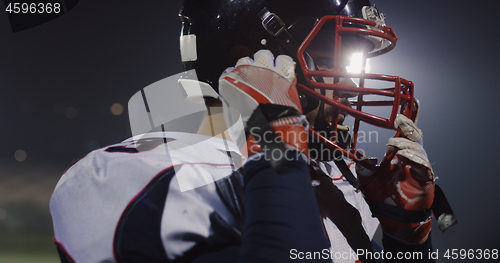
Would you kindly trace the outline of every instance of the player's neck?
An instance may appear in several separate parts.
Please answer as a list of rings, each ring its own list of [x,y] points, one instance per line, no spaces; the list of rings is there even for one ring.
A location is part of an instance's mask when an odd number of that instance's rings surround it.
[[[203,135],[221,138],[227,140],[231,140],[227,131],[227,127],[225,123],[223,114],[222,110],[222,106],[218,106],[212,107],[209,106],[200,126],[197,133]]]

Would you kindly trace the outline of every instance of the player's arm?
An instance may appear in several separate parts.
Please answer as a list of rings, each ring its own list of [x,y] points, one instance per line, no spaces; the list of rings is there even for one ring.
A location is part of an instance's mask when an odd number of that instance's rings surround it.
[[[315,198],[310,182],[310,178],[305,156],[307,152],[307,137],[304,117],[301,113],[295,85],[295,64],[290,57],[280,56],[275,59],[269,51],[259,51],[254,55],[254,59],[246,58],[241,59],[235,68],[222,75],[220,82],[220,92],[225,108],[226,119],[232,137],[248,157],[243,169],[245,185],[245,229],[239,258],[243,262],[288,262],[300,252],[327,252],[329,246],[323,231]],[[238,127],[239,119],[243,125]]]
[[[423,252],[426,257],[432,246],[430,236],[431,226],[433,218],[431,208],[434,198],[435,187],[433,171],[422,144],[422,132],[411,120],[402,115],[398,115],[394,124],[402,136],[390,138],[386,154],[377,171],[368,170],[357,164],[357,170],[360,187],[373,214],[380,222],[384,235],[384,250],[393,252],[393,256],[398,252]],[[420,262],[434,262],[428,258],[428,261],[417,261]]]

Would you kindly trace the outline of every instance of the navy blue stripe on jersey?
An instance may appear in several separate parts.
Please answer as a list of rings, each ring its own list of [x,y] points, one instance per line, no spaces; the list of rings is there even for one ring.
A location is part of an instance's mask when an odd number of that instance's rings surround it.
[[[61,263],[75,263],[75,262],[67,252],[63,245],[61,244],[54,238],[54,241]]]
[[[168,262],[161,239],[161,220],[170,183],[175,173],[175,169],[171,167],[159,174],[133,199],[123,213],[115,233],[114,242],[114,251],[116,262],[127,263],[135,262],[139,263],[148,262]]]

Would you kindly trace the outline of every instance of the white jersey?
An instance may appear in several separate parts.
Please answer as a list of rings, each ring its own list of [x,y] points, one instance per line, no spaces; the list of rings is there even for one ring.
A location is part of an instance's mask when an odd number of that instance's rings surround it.
[[[232,151],[239,152],[233,143],[217,138],[185,133],[153,133],[142,137],[137,136],[122,143],[93,151],[69,168],[59,181],[50,202],[56,242],[75,262],[116,262],[129,247],[137,248],[144,238],[157,239],[156,244],[146,244],[157,251],[147,252],[153,254],[162,254],[157,250],[162,249],[167,259],[175,259],[194,247],[202,240],[209,240],[213,234],[213,217],[220,218],[237,234],[241,231],[233,215],[219,197],[214,180],[230,175],[234,169],[227,152]]]
[[[242,227],[241,178],[229,155],[239,152],[234,143],[222,139],[193,134],[172,132],[158,132],[135,137],[118,144],[93,151],[69,168],[59,181],[50,202],[56,244],[75,262],[116,262],[123,258],[146,256],[156,260],[166,262],[180,258],[202,244],[217,246],[240,242]],[[378,220],[372,218],[367,204],[348,182],[341,180],[333,180],[334,184],[342,191],[347,201],[360,211],[366,232],[371,239],[378,225]],[[335,225],[326,217],[324,224],[334,251],[346,252],[351,249],[345,238]],[[341,173],[333,163],[320,163],[320,167],[332,178],[341,178]],[[215,181],[219,182],[228,181],[225,193]]]

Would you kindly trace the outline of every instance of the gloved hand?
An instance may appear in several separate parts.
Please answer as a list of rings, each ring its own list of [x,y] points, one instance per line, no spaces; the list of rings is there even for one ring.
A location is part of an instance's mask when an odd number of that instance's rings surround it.
[[[411,120],[403,115],[397,115],[395,125],[398,129],[398,133],[404,136],[390,138],[387,151],[377,171],[368,170],[359,165],[356,166],[360,188],[374,216],[378,218],[384,233],[404,243],[411,244],[420,244],[426,241],[431,229],[432,217],[431,207],[433,203],[435,187],[434,182],[434,174],[422,144],[422,133]]]
[[[226,123],[229,128],[229,134],[241,149],[244,156],[263,151],[276,149],[280,143],[283,147],[296,149],[307,154],[307,122],[301,112],[300,102],[296,88],[295,63],[289,56],[281,55],[275,59],[272,53],[267,50],[261,50],[254,54],[254,60],[248,57],[242,58],[238,61],[235,68],[230,68],[219,78],[219,91],[223,105],[223,110]]]

